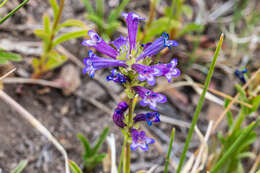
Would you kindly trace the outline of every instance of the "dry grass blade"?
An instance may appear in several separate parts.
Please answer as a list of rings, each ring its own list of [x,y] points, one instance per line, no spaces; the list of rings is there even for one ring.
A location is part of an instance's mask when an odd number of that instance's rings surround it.
[[[258,166],[260,162],[260,153],[259,153],[252,167],[249,172],[250,173],[255,173]]]
[[[240,96],[240,93],[237,93],[236,95],[231,101],[226,108],[219,117],[215,123],[211,131],[211,134],[213,134],[216,129],[225,116],[226,114],[230,109],[233,104],[237,101],[239,96]],[[260,67],[251,77],[247,82],[242,88],[244,90],[245,90],[257,75],[260,71]]]
[[[5,91],[0,90],[0,98],[12,107],[12,109],[16,110],[20,115],[28,121],[38,130],[49,140],[53,143],[53,144],[62,154],[65,160],[65,171],[66,173],[70,173],[68,162],[68,157],[66,152],[62,145],[61,145],[49,131],[49,130],[42,125],[35,117],[26,110],[19,104],[4,92]]]
[[[62,88],[62,87],[59,83],[45,80],[41,79],[37,79],[25,78],[11,77],[13,78],[5,78],[3,81],[3,83],[6,83],[10,84],[15,83],[30,84],[35,84],[40,85],[47,86],[55,88]]]
[[[109,145],[111,152],[111,173],[117,173],[118,171],[117,172],[116,159],[116,147],[114,134],[111,134],[111,135],[107,137],[107,141]]]
[[[12,73],[17,69],[15,68],[14,68],[2,76],[0,77],[0,81],[1,81],[6,78],[6,77]]]

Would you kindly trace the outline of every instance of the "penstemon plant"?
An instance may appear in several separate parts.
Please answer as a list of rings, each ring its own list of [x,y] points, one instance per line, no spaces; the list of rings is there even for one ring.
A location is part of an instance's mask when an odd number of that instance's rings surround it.
[[[113,121],[121,130],[124,136],[124,143],[119,168],[119,172],[121,172],[121,166],[123,161],[123,173],[130,173],[130,152],[139,149],[146,151],[149,150],[148,144],[153,144],[155,140],[146,136],[145,132],[140,129],[139,123],[145,122],[150,126],[154,123],[160,122],[160,115],[157,111],[157,104],[167,102],[166,96],[162,94],[156,93],[144,87],[147,84],[151,86],[156,85],[156,77],[163,76],[167,78],[168,82],[171,82],[173,78],[180,75],[180,71],[177,67],[177,59],[173,59],[169,64],[154,63],[152,56],[156,55],[166,47],[171,48],[177,46],[177,42],[173,40],[169,40],[169,35],[165,33],[154,41],[145,44],[141,44],[136,40],[139,21],[146,20],[134,13],[122,13],[122,15],[126,20],[128,31],[128,37],[121,36],[110,43],[113,47],[106,43],[95,31],[89,31],[88,34],[90,38],[83,41],[82,45],[94,48],[101,53],[110,57],[111,58],[100,57],[95,54],[91,49],[88,53],[88,57],[84,59],[84,63],[86,66],[83,70],[84,74],[88,73],[90,77],[94,77],[96,70],[113,67],[111,74],[107,76],[107,80],[121,83],[125,88],[125,92],[128,97],[128,102],[120,102],[115,109],[113,116]],[[147,106],[154,111],[146,113],[135,114],[135,107],[139,97],[140,99],[140,105],[144,107]]]

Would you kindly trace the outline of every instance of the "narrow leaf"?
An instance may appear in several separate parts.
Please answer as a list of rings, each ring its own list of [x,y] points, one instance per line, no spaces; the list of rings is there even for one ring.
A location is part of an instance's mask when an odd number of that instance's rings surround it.
[[[79,31],[78,31],[66,33],[55,39],[52,46],[54,47],[59,44],[63,42],[67,41],[71,39],[85,36],[87,34],[88,30],[81,30]]]
[[[92,155],[93,153],[94,155],[98,152],[105,140],[107,135],[108,135],[109,131],[109,129],[107,126],[103,131],[101,135],[100,134],[99,138],[96,143],[92,151]]]
[[[200,112],[203,105],[208,87],[212,77],[218,55],[220,51],[223,41],[223,34],[221,34],[220,40],[218,44],[215,52],[214,55],[209,71],[204,85],[203,91],[201,95],[197,106],[193,117],[191,126],[189,130],[188,135],[186,139],[184,147],[180,160],[177,171],[177,173],[181,173],[180,172],[185,159],[187,150],[188,150],[189,146],[189,144],[191,140],[194,130],[196,124],[199,117]]]
[[[71,169],[73,173],[82,173],[81,169],[79,167],[74,161],[70,160],[69,159],[69,163],[70,169]]]
[[[258,119],[257,122],[252,122],[243,132],[233,143],[223,155],[220,159],[214,166],[210,172],[213,173],[217,173],[218,171],[226,161],[233,153],[233,152],[237,150],[243,142],[246,136],[254,129],[255,129],[258,124]]]
[[[50,32],[50,19],[48,15],[46,14],[45,13],[43,17],[44,25],[44,30],[48,35]]]
[[[170,156],[172,149],[173,145],[173,141],[175,134],[175,129],[173,128],[171,133],[171,137],[170,141],[167,155],[165,164],[164,173],[168,173],[168,165],[170,160]]]
[[[8,52],[2,49],[0,49],[0,59],[3,59],[11,61],[20,61],[21,60],[21,56],[20,55]]]
[[[86,138],[80,133],[78,133],[77,136],[78,138],[81,142],[84,148],[85,154],[86,156],[90,156],[91,154],[91,147],[87,139],[88,138]]]
[[[56,0],[49,0],[49,4],[50,3],[54,13],[54,18],[57,18],[58,13],[59,9],[59,7]]]
[[[101,18],[103,18],[104,12],[104,1],[102,0],[96,0],[96,7],[97,15]]]
[[[73,19],[69,19],[67,20],[63,23],[58,26],[57,29],[58,30],[59,30],[64,27],[74,27],[72,26],[83,28],[87,28],[85,24],[86,23],[84,23],[81,21]]]
[[[118,7],[111,12],[108,18],[108,21],[109,23],[112,22],[118,18],[121,13],[125,8],[129,2],[131,0],[123,0]]]
[[[83,4],[84,2],[85,7],[88,12],[88,13],[92,14],[96,13],[95,12],[90,2],[90,0],[82,0]]]
[[[15,169],[10,172],[13,173],[21,173],[26,166],[27,166],[28,162],[27,160],[22,160],[19,164]]]

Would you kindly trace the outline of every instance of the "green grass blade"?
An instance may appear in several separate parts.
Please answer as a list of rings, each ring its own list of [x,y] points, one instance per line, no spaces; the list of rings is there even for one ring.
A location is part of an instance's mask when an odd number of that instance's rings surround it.
[[[109,127],[106,127],[103,131],[101,135],[99,137],[93,149],[92,150],[92,154],[95,154],[93,155],[97,154],[97,153],[101,147],[105,140],[107,135],[108,135],[109,131]]]
[[[170,159],[170,155],[172,150],[174,137],[175,135],[175,129],[173,128],[171,133],[171,137],[169,146],[167,155],[165,164],[164,173],[168,173],[168,166]]]
[[[82,173],[81,169],[79,167],[74,161],[70,160],[69,159],[69,163],[70,169],[71,169],[73,173]]]
[[[5,0],[0,4],[0,8],[4,6],[4,4],[9,0]]]
[[[108,18],[108,23],[109,23],[117,19],[122,11],[123,11],[129,2],[131,0],[123,0],[118,7],[111,12]]]
[[[223,41],[223,39],[224,35],[222,34],[221,36],[215,52],[214,55],[209,71],[204,85],[203,91],[201,95],[197,106],[193,117],[191,126],[189,130],[188,134],[184,147],[180,160],[177,171],[177,173],[180,173],[182,167],[185,159],[187,150],[188,150],[190,141],[194,131],[195,126],[197,122],[201,109],[204,102],[207,90],[212,77],[213,73],[217,58],[221,48]]]
[[[102,0],[96,0],[96,7],[97,15],[101,18],[103,18],[104,12],[104,1]]]
[[[27,160],[22,160],[19,164],[15,169],[10,172],[13,173],[21,173],[26,166],[27,166],[28,162]]]
[[[89,142],[86,137],[85,137],[80,133],[78,133],[77,136],[78,138],[81,142],[84,148],[85,154],[86,156],[90,156],[91,152],[91,147],[89,143]]]
[[[4,17],[0,19],[0,24],[1,24],[11,16],[15,13],[28,2],[30,1],[28,0],[24,0],[22,3],[13,10],[10,12]]]
[[[259,120],[259,118],[256,122],[252,122],[242,133],[234,142],[224,154],[212,169],[210,172],[211,173],[216,173],[222,166],[230,156],[231,154],[232,156],[233,152],[237,150],[244,141],[244,140],[247,136],[253,129],[257,127]]]
[[[95,14],[94,8],[92,6],[90,2],[90,0],[82,0],[82,1],[85,6],[85,7],[89,14]]]

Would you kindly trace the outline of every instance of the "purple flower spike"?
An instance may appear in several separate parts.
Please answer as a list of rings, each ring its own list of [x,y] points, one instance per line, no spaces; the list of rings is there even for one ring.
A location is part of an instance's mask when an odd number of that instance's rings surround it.
[[[154,139],[147,137],[144,131],[138,132],[137,130],[133,129],[131,131],[132,138],[132,142],[131,147],[130,145],[131,150],[135,150],[139,147],[144,151],[148,151],[149,149],[149,148],[148,144],[152,144],[156,141]]]
[[[137,14],[133,13],[122,13],[122,16],[125,17],[128,29],[128,35],[130,48],[129,52],[131,52],[132,49],[135,49],[137,33],[138,29],[138,24],[140,20],[145,20],[145,18],[139,17]]]
[[[151,44],[146,46],[142,53],[137,57],[137,61],[138,61],[148,56],[149,57],[153,56],[157,54],[161,51],[166,47],[170,48],[173,47],[178,46],[178,44],[177,42],[173,40],[169,40],[169,35],[165,33],[163,33],[162,36],[157,39]]]
[[[82,42],[82,45],[90,47],[93,47],[98,51],[112,58],[116,59],[116,58],[118,54],[118,53],[114,48],[110,46],[95,32],[91,30],[87,32],[89,33],[88,34],[90,38],[91,39],[87,39]]]
[[[157,112],[150,112],[145,114],[143,113],[137,114],[133,119],[135,124],[136,123],[142,121],[146,121],[149,126],[153,125],[152,124],[152,122],[160,122],[160,114]]]
[[[113,80],[114,82],[121,83],[125,83],[127,79],[127,77],[119,72],[115,69],[114,68],[111,72],[111,75],[108,75],[107,78],[108,81]]]
[[[109,42],[112,44],[116,47],[117,51],[120,52],[121,47],[127,44],[127,39],[121,35],[119,36],[121,37],[119,37],[113,41]]]
[[[150,109],[157,111],[155,110],[157,110],[156,105],[157,107],[157,103],[163,103],[167,102],[167,100],[166,96],[165,96],[161,94],[152,92],[152,91],[140,86],[136,86],[135,88],[134,86],[134,89],[137,93],[142,99],[140,102],[140,105],[143,106],[149,105]]]
[[[156,82],[155,76],[159,76],[163,74],[162,73],[159,69],[155,68],[153,68],[150,66],[139,64],[133,64],[132,67],[132,69],[136,70],[139,75],[139,77],[138,77],[140,81],[144,81],[147,80],[148,84],[153,86]]]
[[[125,102],[120,102],[117,106],[117,107],[114,112],[113,116],[113,120],[115,124],[121,128],[123,128],[127,125],[123,122],[124,118],[124,113],[127,109],[128,108],[128,104]]]
[[[95,74],[95,71],[101,69],[112,67],[119,67],[119,66],[123,67],[127,67],[125,61],[117,60],[108,58],[98,57],[90,50],[88,53],[89,58],[84,58],[84,64],[87,66],[83,69],[83,73],[86,74],[88,72],[90,76],[91,77],[93,78]]]

